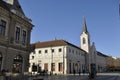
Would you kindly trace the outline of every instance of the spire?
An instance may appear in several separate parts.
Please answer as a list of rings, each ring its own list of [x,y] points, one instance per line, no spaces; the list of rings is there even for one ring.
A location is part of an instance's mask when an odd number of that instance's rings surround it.
[[[83,27],[82,34],[83,32],[88,33],[86,22],[86,20],[84,16],[83,19]]]
[[[19,12],[23,14],[24,16],[24,13],[18,0],[7,0],[7,3],[11,5],[10,8],[13,9],[14,9]]]

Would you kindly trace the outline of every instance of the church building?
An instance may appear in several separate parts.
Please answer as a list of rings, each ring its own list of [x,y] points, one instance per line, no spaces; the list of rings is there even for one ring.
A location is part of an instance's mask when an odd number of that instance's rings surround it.
[[[25,15],[18,0],[0,0],[0,71],[6,71],[16,73],[23,73],[28,71],[29,63],[28,64],[29,60],[29,49],[30,41],[31,31],[33,26],[31,20],[25,16]]]

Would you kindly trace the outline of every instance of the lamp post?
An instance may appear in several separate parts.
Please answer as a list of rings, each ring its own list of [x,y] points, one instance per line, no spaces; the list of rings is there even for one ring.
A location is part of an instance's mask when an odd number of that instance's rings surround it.
[[[53,50],[51,46],[51,70],[50,74],[53,74]]]
[[[65,46],[63,48],[63,75],[64,73],[64,62],[65,64],[64,59],[64,52],[65,54],[64,50]]]

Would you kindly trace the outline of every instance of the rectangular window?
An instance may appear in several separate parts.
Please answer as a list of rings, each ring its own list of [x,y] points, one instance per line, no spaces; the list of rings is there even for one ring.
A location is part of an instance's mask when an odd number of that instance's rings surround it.
[[[44,70],[48,70],[48,63],[45,63],[44,66]]]
[[[33,72],[37,71],[37,64],[36,66],[34,62],[32,66],[32,70]]]
[[[74,50],[72,50],[72,53],[74,53]]]
[[[41,50],[39,50],[39,54],[41,54]]]
[[[78,53],[76,50],[76,55]]]
[[[58,71],[61,71],[59,72],[63,71],[63,65],[62,67],[63,64],[62,63],[58,63]]]
[[[18,27],[16,27],[16,31],[15,40],[18,41],[20,40],[20,28]]]
[[[55,71],[55,63],[51,63],[51,71]]]
[[[52,49],[52,53],[54,53],[54,49]]]
[[[1,19],[0,30],[0,34],[4,36],[5,35],[6,25],[6,21],[2,20]]]
[[[70,54],[71,53],[71,49],[69,49]]]
[[[34,59],[34,56],[32,56],[32,59]]]
[[[33,54],[37,53],[35,52],[37,51],[33,51]]]
[[[27,31],[23,30],[22,37],[22,44],[25,45],[26,41],[26,32]]]
[[[48,53],[47,49],[46,51],[45,49],[45,53]]]
[[[62,50],[63,49],[59,48],[59,52],[62,52]]]

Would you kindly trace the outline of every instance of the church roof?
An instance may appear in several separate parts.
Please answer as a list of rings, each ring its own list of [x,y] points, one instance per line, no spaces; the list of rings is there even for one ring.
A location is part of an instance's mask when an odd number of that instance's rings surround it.
[[[97,50],[97,55],[105,57],[108,57],[108,55],[106,55],[98,51]]]
[[[85,52],[85,51],[81,49],[81,48],[74,45],[64,40],[53,40],[53,41],[39,42],[32,44],[31,43],[31,48],[35,48],[33,49],[38,48],[52,47],[61,46],[69,45],[79,49]]]

